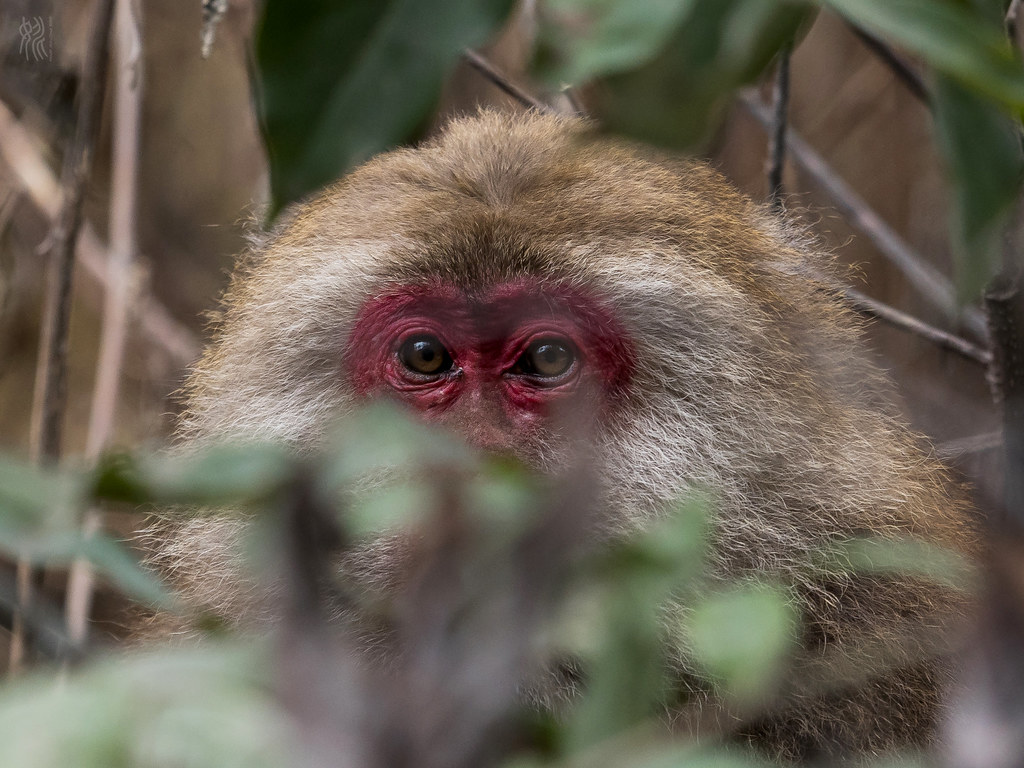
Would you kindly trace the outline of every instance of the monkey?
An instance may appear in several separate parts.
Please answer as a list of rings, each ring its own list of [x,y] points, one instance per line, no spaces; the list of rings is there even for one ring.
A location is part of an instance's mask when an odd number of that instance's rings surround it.
[[[874,755],[931,743],[947,667],[928,649],[925,629],[965,610],[955,596],[914,580],[845,573],[809,574],[799,565],[827,544],[860,536],[911,537],[969,553],[977,546],[969,505],[949,475],[893,409],[889,382],[864,352],[862,325],[830,281],[832,261],[800,230],[731,187],[709,164],[602,136],[586,120],[542,114],[483,111],[457,119],[422,145],[382,154],[288,212],[264,240],[242,259],[226,292],[213,339],[188,380],[179,437],[187,445],[214,439],[277,440],[304,451],[321,444],[332,418],[376,397],[396,400],[432,427],[453,432],[483,451],[513,457],[541,474],[559,472],[567,460],[565,428],[552,415],[564,404],[584,403],[596,422],[588,444],[601,514],[609,532],[644,529],[689,488],[711,488],[716,502],[710,567],[723,576],[765,575],[792,583],[801,602],[804,670],[862,668],[873,655],[887,656],[886,670],[847,689],[803,698],[734,735],[779,760]],[[170,566],[184,594],[224,615],[244,617],[254,600],[245,587],[232,588],[238,520],[198,518],[167,528],[155,545],[157,562]],[[381,546],[369,571],[386,581],[398,555]]]

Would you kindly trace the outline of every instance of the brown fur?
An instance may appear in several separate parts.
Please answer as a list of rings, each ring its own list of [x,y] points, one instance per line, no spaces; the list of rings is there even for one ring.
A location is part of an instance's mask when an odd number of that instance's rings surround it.
[[[711,487],[718,496],[713,565],[719,574],[763,573],[795,581],[808,616],[804,665],[837,668],[881,648],[897,669],[822,698],[797,690],[788,709],[740,732],[777,757],[796,758],[819,754],[871,754],[928,742],[942,673],[921,630],[960,610],[949,594],[928,585],[848,575],[808,578],[801,563],[832,539],[869,533],[885,537],[912,536],[952,547],[973,547],[964,505],[952,495],[946,473],[890,410],[885,378],[861,356],[858,322],[819,276],[831,270],[826,260],[701,162],[671,158],[593,137],[587,125],[570,119],[486,113],[453,122],[440,137],[415,150],[401,150],[376,158],[295,211],[238,267],[213,341],[190,379],[181,436],[190,442],[229,437],[279,439],[303,448],[318,444],[332,415],[354,405],[341,368],[340,347],[362,302],[391,284],[438,276],[470,287],[536,274],[587,286],[611,304],[636,343],[637,371],[631,393],[604,418],[594,452],[610,529],[635,529],[661,514],[669,501],[691,486]],[[229,550],[238,525],[229,519],[181,525],[156,556],[174,569],[193,599],[239,617],[255,604]],[[560,455],[556,441],[540,439],[523,456],[541,471],[557,469]],[[385,579],[393,553],[382,544],[367,570]]]

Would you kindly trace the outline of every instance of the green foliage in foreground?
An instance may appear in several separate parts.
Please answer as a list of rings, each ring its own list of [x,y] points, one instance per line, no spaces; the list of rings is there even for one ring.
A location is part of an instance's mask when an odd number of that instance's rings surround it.
[[[26,768],[166,768],[170,766],[274,768],[287,765],[288,726],[270,694],[270,675],[264,651],[255,645],[236,641],[214,643],[202,648],[168,650],[100,660],[65,681],[43,672],[9,685],[0,693],[0,763]]]
[[[231,505],[271,524],[285,512],[297,478],[340,514],[337,521],[352,541],[400,526],[435,525],[438,493],[467,515],[457,530],[477,530],[483,543],[461,567],[467,599],[439,593],[438,619],[473,630],[505,596],[517,554],[544,522],[550,489],[515,467],[478,456],[386,408],[375,408],[344,423],[322,456],[299,459],[277,446],[214,446],[188,456],[116,456],[94,471],[37,471],[8,461],[0,467],[0,549],[51,566],[65,565],[70,555],[83,555],[134,599],[187,611],[115,542],[87,542],[74,532],[83,505],[99,501],[178,505],[192,515],[197,505]],[[792,646],[797,623],[791,595],[782,584],[743,582],[712,587],[705,581],[706,534],[713,522],[709,503],[694,497],[640,535],[569,558],[563,598],[536,629],[538,640],[584,661],[589,683],[585,693],[550,729],[545,750],[509,755],[510,765],[754,766],[758,759],[736,751],[667,743],[656,722],[672,694],[663,641],[675,620],[694,661],[725,697],[742,707],[770,698]],[[282,684],[304,652],[293,638],[315,638],[322,629],[282,621],[265,637],[221,631],[200,647],[160,647],[97,658],[67,674],[41,669],[0,689],[0,764],[31,768],[147,766],[286,766],[303,739],[282,696]],[[909,569],[959,583],[950,557],[908,542],[855,542],[823,555],[818,567],[853,567],[884,572]],[[253,525],[259,551],[282,547],[280,525]],[[354,700],[372,716],[380,707],[372,687]],[[348,491],[369,474],[374,490],[357,499]],[[465,672],[490,680],[488,667]],[[497,637],[517,629],[497,627]],[[394,484],[379,478],[397,472]]]

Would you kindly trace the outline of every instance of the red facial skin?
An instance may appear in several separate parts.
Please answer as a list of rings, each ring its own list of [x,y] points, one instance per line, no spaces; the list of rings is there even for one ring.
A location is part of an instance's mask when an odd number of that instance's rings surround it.
[[[400,287],[369,300],[360,311],[346,346],[345,356],[353,390],[363,396],[392,395],[409,404],[431,421],[449,421],[482,447],[499,449],[514,441],[515,433],[534,428],[548,416],[556,403],[573,398],[597,396],[601,408],[627,391],[632,376],[634,356],[627,334],[606,306],[581,290],[561,284],[526,278],[497,285],[482,293],[469,295],[455,286],[440,282]],[[567,340],[575,353],[574,363],[563,375],[547,378],[517,373],[514,368],[531,343],[552,337]],[[449,370],[437,376],[425,376],[409,370],[397,354],[404,341],[419,335],[433,335],[444,344],[453,362]]]

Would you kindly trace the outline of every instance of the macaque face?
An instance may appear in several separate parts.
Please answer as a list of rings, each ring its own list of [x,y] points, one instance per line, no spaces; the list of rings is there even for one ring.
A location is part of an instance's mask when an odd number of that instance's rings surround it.
[[[607,305],[584,291],[556,282],[526,277],[472,290],[439,281],[397,287],[364,303],[348,340],[345,356],[353,390],[362,397],[394,397],[418,411],[426,420],[453,428],[483,449],[512,454],[562,406],[606,410],[629,389],[636,357],[627,333]]]

